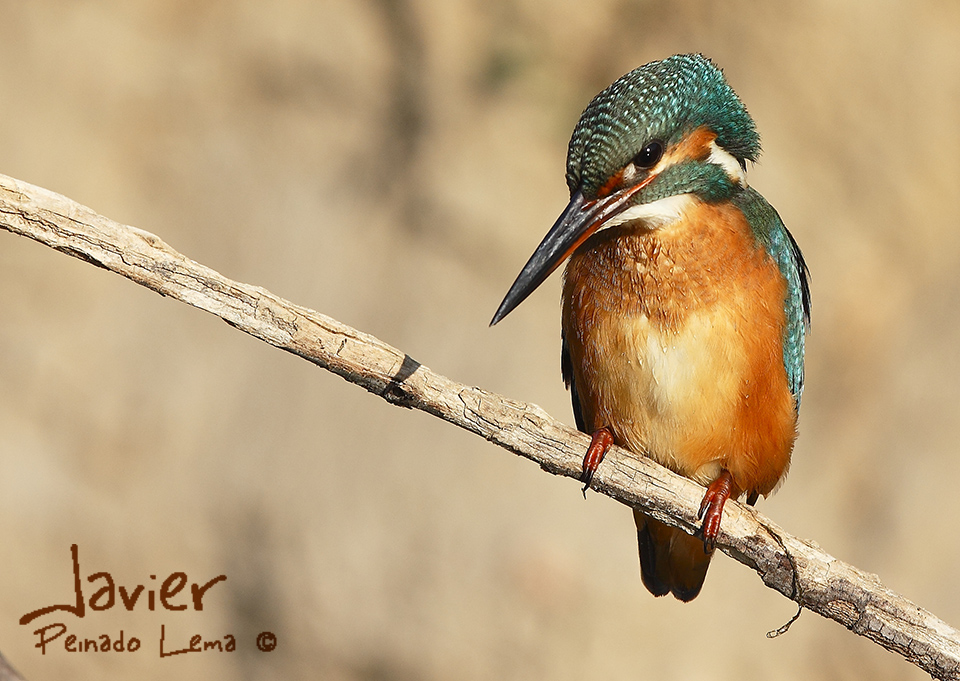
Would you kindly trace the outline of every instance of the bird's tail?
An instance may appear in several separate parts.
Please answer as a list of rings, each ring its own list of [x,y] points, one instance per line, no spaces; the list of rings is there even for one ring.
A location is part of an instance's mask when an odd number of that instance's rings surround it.
[[[653,519],[635,510],[634,515],[637,528],[642,582],[654,596],[662,596],[672,592],[677,599],[687,602],[695,598],[701,590],[713,552],[705,553],[703,541],[684,532]]]

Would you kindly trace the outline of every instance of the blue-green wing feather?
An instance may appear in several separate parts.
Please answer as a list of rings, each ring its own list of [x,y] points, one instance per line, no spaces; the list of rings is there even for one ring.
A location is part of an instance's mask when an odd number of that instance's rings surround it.
[[[795,400],[796,408],[799,409],[804,379],[804,353],[805,335],[810,321],[810,298],[807,267],[797,243],[785,226],[776,210],[755,190],[749,188],[733,194],[733,201],[744,214],[757,239],[776,262],[786,282],[786,297],[785,303],[786,322],[783,344],[783,360],[791,391]]]

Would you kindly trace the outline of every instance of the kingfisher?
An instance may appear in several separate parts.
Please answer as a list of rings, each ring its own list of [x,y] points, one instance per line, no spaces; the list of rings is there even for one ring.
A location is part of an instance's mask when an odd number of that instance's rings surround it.
[[[638,456],[646,456],[707,488],[698,514],[703,524],[695,537],[635,510],[642,582],[655,597],[670,593],[685,603],[699,595],[715,548],[725,501],[744,497],[751,506],[774,491],[786,475],[795,441],[803,383],[804,344],[810,316],[808,271],[800,250],[775,209],[746,180],[747,163],[757,161],[761,145],[754,121],[717,66],[701,54],[683,54],[646,64],[628,73],[593,98],[583,112],[569,142],[565,175],[571,200],[518,275],[492,319],[493,326],[520,304],[563,262],[561,372],[571,395],[577,428],[592,436],[580,476],[586,490],[606,451],[615,443]]]

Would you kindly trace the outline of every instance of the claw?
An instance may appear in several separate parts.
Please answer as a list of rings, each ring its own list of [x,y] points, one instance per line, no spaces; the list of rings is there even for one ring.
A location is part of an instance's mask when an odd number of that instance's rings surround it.
[[[726,501],[731,495],[734,483],[731,473],[724,469],[720,476],[709,485],[705,494],[698,513],[698,519],[702,519],[701,535],[703,540],[705,553],[710,553],[715,549],[723,508]]]
[[[595,472],[605,456],[607,452],[614,442],[614,438],[609,428],[603,427],[594,432],[592,435],[591,443],[584,457],[580,481],[584,483],[582,490],[584,498],[592,480]]]

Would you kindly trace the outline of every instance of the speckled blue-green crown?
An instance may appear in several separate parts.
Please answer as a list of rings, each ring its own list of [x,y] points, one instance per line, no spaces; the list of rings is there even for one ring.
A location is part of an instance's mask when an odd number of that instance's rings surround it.
[[[571,194],[580,187],[588,197],[602,186],[607,179],[624,166],[650,141],[656,139],[671,145],[699,126],[707,126],[717,134],[717,143],[741,162],[756,160],[760,152],[760,140],[753,121],[743,104],[724,78],[722,71],[702,54],[687,54],[674,56],[642,66],[620,78],[593,99],[584,111],[574,131],[568,148],[567,181]]]

